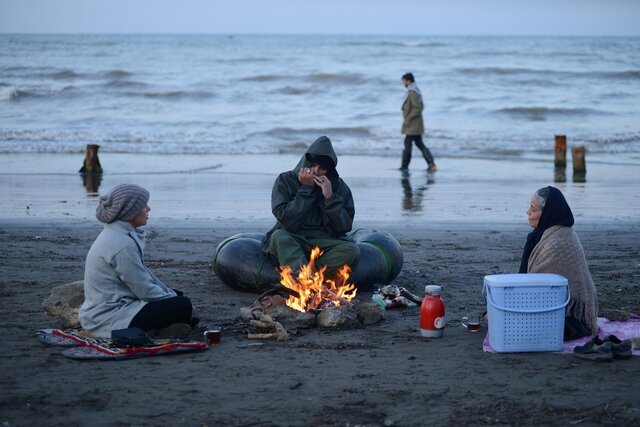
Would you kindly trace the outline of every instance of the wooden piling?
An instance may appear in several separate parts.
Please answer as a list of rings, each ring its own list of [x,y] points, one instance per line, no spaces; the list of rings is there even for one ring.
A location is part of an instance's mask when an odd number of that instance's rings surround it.
[[[554,182],[558,183],[562,183],[566,182],[566,168],[562,167],[555,167],[554,170]]]
[[[103,171],[98,156],[99,145],[91,144],[86,144],[86,154],[84,162],[82,166],[79,171],[80,173],[89,174],[101,174]]]
[[[558,168],[566,168],[566,135],[555,135],[555,167]]]
[[[585,153],[586,151],[584,146],[580,146],[578,147],[572,147],[572,153],[573,171],[574,175],[579,174],[586,174],[586,164]]]

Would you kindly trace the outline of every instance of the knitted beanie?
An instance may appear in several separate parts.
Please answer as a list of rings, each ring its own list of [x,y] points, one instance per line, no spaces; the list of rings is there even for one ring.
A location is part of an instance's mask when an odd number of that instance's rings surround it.
[[[104,223],[111,223],[117,220],[130,221],[138,215],[146,206],[149,199],[149,192],[145,189],[139,186],[132,184],[122,184],[115,187],[108,193],[100,197],[98,206],[96,210],[96,216],[98,220]]]

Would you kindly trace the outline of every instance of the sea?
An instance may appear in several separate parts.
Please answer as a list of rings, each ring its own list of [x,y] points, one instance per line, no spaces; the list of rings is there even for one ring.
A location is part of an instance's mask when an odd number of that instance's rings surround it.
[[[100,144],[102,153],[205,154],[260,154],[299,153],[320,135],[330,136],[339,155],[399,156],[402,149],[401,107],[406,91],[400,80],[403,73],[412,72],[424,98],[425,141],[436,157],[471,157],[486,158],[543,156],[553,151],[554,135],[566,135],[569,146],[585,146],[591,159],[608,153],[640,162],[640,38],[592,37],[468,37],[353,35],[22,35],[0,34],[0,153],[82,153],[87,144]]]

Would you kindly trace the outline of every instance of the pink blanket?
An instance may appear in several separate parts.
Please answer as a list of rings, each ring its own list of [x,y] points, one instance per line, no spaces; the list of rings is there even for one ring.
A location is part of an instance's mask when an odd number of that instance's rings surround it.
[[[598,325],[600,329],[598,336],[603,338],[609,335],[614,335],[622,340],[636,338],[640,337],[640,316],[635,314],[630,314],[630,319],[627,321],[611,321],[604,318],[598,318]],[[582,345],[591,340],[591,337],[585,337],[578,339],[569,341],[565,341],[561,353],[573,353],[573,349],[577,346]],[[489,344],[488,332],[483,342],[483,350],[486,352],[496,352]],[[640,356],[640,349],[635,349],[632,351],[633,355]]]

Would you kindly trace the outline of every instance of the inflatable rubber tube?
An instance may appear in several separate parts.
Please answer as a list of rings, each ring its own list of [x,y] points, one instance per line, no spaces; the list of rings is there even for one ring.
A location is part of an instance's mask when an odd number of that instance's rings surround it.
[[[265,235],[258,233],[241,233],[230,237],[224,240],[217,246],[212,259],[212,266],[215,273],[224,283],[237,290],[260,293],[271,288],[280,281],[280,275],[270,257],[264,255],[261,250],[261,242]]]
[[[274,284],[279,283],[280,279],[279,271],[270,257],[264,255],[261,250],[261,243],[265,235],[260,233],[241,233],[230,237],[222,241],[215,249],[212,260],[212,266],[215,273],[224,283],[235,289],[252,292],[262,292],[272,288]],[[360,260],[356,268],[352,273],[349,281],[355,284],[360,291],[371,291],[376,284],[387,284],[397,277],[403,266],[403,253],[400,245],[394,237],[389,234],[372,230],[356,230],[347,236],[358,245],[360,252]]]
[[[403,266],[404,258],[402,249],[398,241],[390,234],[373,230],[361,229],[349,233],[348,237],[359,246],[361,253],[360,261],[356,268],[352,273],[352,280],[357,284],[372,286],[376,284],[388,284],[398,276]],[[374,275],[374,271],[378,272]]]

